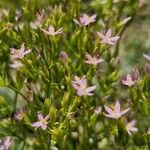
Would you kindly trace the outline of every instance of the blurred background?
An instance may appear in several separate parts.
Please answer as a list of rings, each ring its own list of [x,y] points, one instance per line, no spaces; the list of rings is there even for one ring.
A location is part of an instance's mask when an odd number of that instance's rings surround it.
[[[150,55],[150,0],[140,0],[140,4],[139,9],[137,13],[129,26],[125,31],[124,36],[123,34],[123,39],[120,46],[121,46],[120,53],[121,58],[123,58],[122,63],[125,73],[126,71],[132,68],[138,67],[139,69],[143,69],[142,68],[147,61],[144,59],[143,54],[144,53],[149,53]]]

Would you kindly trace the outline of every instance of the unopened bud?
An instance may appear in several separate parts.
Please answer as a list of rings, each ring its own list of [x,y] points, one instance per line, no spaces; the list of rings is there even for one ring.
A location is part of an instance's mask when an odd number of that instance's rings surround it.
[[[59,55],[59,58],[64,61],[68,59],[68,55],[65,51],[61,51]]]
[[[146,74],[150,75],[150,64],[146,64],[144,68],[144,70]]]

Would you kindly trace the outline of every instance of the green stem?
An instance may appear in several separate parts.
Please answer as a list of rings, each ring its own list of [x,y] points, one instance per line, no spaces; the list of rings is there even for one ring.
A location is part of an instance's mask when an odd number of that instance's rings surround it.
[[[10,85],[7,86],[7,87],[19,94],[28,102],[30,102],[28,100],[21,92]]]
[[[17,103],[18,93],[16,91],[15,95],[14,104],[14,114],[16,111]]]

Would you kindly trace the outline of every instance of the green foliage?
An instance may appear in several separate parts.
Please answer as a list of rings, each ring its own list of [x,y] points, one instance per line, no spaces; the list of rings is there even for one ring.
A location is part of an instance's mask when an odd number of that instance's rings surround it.
[[[0,143],[0,148],[9,135],[11,138],[11,148],[17,150],[29,149],[34,150],[53,150],[57,149],[64,150],[88,150],[99,149],[103,150],[116,149],[125,149],[129,150],[136,149],[146,149],[150,148],[149,120],[150,116],[150,74],[144,70],[145,61],[140,64],[138,57],[142,57],[143,51],[137,54],[132,55],[132,51],[127,51],[128,49],[139,48],[138,40],[130,40],[130,36],[139,29],[135,27],[134,31],[130,32],[130,27],[134,26],[134,20],[137,20],[139,5],[139,0],[37,0],[22,0],[10,1],[0,1],[0,96],[0,138],[3,139]],[[137,70],[130,73],[127,64],[136,60],[140,74]],[[15,96],[7,91],[9,88]],[[111,28],[112,34],[109,38],[110,30]],[[91,19],[96,13],[96,18]],[[97,63],[100,58],[102,63]],[[141,38],[140,34],[136,38]],[[117,104],[115,100],[119,100]],[[87,23],[86,25],[83,20]]]

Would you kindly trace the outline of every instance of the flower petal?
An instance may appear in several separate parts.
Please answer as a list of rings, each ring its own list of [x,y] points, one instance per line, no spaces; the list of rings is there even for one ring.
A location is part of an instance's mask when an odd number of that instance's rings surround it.
[[[103,33],[99,32],[97,32],[97,33],[100,38],[105,39],[105,37]]]
[[[150,60],[150,55],[144,54],[143,53],[144,58],[146,58],[149,62]]]
[[[109,107],[105,105],[104,107],[107,113],[111,114],[110,115],[114,114],[114,111]]]
[[[109,29],[106,34],[106,36],[110,38],[112,34],[112,30],[110,29]]]
[[[121,116],[127,113],[130,109],[131,108],[128,108],[120,112],[120,114]]]
[[[85,89],[87,90],[84,91],[88,92],[91,92],[95,90],[96,88],[96,86],[92,86]]]
[[[39,114],[37,115],[39,120],[40,121],[44,119],[44,117],[41,113],[37,113]]]
[[[42,123],[40,122],[35,122],[31,125],[34,127],[38,127],[42,126]]]
[[[72,86],[75,88],[73,89],[80,90],[80,88],[77,84],[72,82]]]
[[[113,36],[115,37],[111,37],[110,40],[111,42],[115,42],[121,37],[117,36]]]
[[[46,124],[42,124],[41,128],[44,130],[46,130],[47,126]]]

